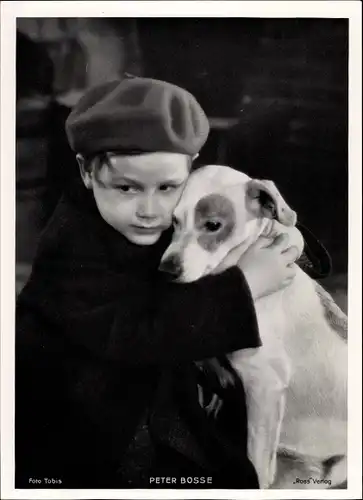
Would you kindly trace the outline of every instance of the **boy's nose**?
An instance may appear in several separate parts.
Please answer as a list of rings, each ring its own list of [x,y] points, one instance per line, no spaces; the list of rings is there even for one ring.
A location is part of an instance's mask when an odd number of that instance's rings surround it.
[[[138,206],[137,213],[138,217],[143,218],[148,218],[152,219],[158,217],[159,213],[159,209],[158,204],[154,197],[152,196],[144,196],[140,201],[139,205]]]

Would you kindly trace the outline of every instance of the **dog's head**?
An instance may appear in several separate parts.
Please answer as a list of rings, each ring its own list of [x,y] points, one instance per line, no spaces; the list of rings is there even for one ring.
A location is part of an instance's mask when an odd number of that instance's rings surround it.
[[[192,173],[174,213],[174,233],[172,241],[162,257],[160,270],[169,273],[179,282],[191,282],[211,272],[233,248],[240,245],[247,248],[262,234],[268,232],[273,218],[285,226],[294,226],[296,222],[296,214],[286,203],[273,182],[252,179],[246,175],[229,167],[217,165],[210,165],[201,168]]]

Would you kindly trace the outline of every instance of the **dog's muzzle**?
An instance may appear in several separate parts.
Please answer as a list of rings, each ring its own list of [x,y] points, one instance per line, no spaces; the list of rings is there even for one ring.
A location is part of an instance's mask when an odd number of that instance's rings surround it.
[[[159,266],[159,271],[168,274],[171,278],[176,279],[180,277],[182,273],[182,264],[180,259],[178,255],[176,254],[172,254],[162,261],[161,262]]]

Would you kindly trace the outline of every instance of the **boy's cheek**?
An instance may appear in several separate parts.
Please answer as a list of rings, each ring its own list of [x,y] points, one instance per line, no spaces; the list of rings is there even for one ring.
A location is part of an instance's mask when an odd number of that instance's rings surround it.
[[[181,197],[184,189],[180,188],[173,193],[171,194],[167,200],[164,205],[164,209],[165,213],[170,219],[170,223],[171,225],[172,216],[177,205],[180,200]]]
[[[127,206],[124,206],[111,200],[100,199],[96,199],[96,202],[98,210],[105,222],[119,230],[121,230],[128,223],[130,218],[128,214]]]
[[[94,192],[96,202],[99,210],[101,214],[104,213],[109,215],[109,217],[113,217],[118,218],[122,213],[123,219],[132,209],[132,205],[131,207],[130,201],[125,203],[125,202],[120,195],[116,190],[109,190],[105,192]]]

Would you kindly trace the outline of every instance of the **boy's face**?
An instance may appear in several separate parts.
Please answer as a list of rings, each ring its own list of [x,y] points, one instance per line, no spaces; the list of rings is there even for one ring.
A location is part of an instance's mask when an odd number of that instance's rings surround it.
[[[90,172],[83,173],[83,177],[86,187],[92,189],[100,213],[104,220],[127,238],[131,242],[140,245],[151,245],[157,242],[162,232],[170,226],[174,209],[179,200],[189,175],[190,163],[190,157],[182,154],[159,152],[137,155],[125,156],[108,153],[109,162],[98,169],[92,168]]]

